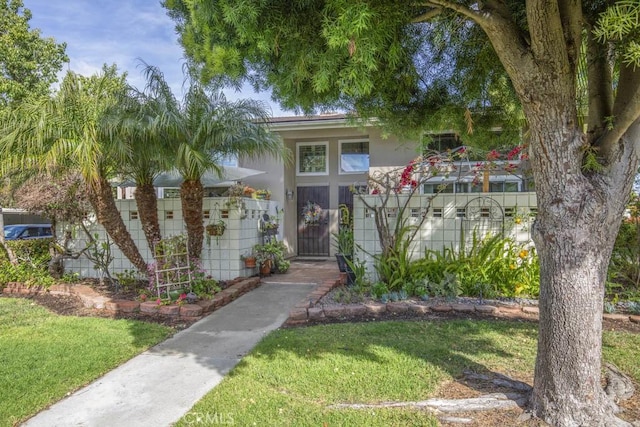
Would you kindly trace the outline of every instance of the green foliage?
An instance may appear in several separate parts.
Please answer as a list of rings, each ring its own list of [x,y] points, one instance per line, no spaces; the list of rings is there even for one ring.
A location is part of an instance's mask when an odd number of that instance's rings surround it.
[[[353,223],[347,206],[343,204],[339,206],[340,218],[338,232],[336,233],[332,233],[333,243],[338,254],[342,254],[348,256],[352,256],[354,251],[354,244]]]
[[[45,239],[32,239],[24,240],[8,241],[5,243],[13,249],[19,262],[16,266],[10,263],[5,252],[0,250],[0,286],[9,282],[20,282],[32,286],[51,286],[55,281],[48,272],[48,266],[50,259],[49,246],[52,241],[49,237]]]
[[[29,264],[37,268],[46,268],[51,258],[49,250],[50,246],[53,241],[53,238],[45,238],[41,239],[31,239],[6,241],[6,243],[14,252],[19,262]],[[6,253],[4,251],[0,251],[0,259],[4,260],[8,260]]]
[[[10,103],[23,100],[29,97],[35,97],[48,94],[52,83],[57,80],[57,74],[68,59],[65,53],[66,44],[57,44],[53,38],[43,38],[39,30],[29,28],[29,22],[32,16],[31,11],[23,8],[23,2],[19,0],[3,0],[0,4],[0,67],[3,71],[0,75],[0,109]]]
[[[627,307],[630,312],[635,315],[640,315],[640,302],[632,301],[634,302],[629,302]]]
[[[413,234],[414,226],[407,225],[399,229],[393,246],[389,247],[387,251],[374,256],[374,266],[378,275],[379,279],[386,283],[390,291],[397,291],[403,288],[407,282],[412,281],[411,260],[411,248],[412,240],[407,237]]]
[[[136,288],[137,286],[142,280],[138,271],[126,269],[122,272],[118,272],[114,274],[116,280],[119,285],[126,290]]]
[[[262,265],[265,262],[271,260],[274,264],[275,271],[278,273],[286,273],[290,267],[290,260],[285,259],[286,247],[284,242],[273,239],[265,243],[254,245],[252,254],[256,257],[256,261],[258,265]]]
[[[613,303],[609,301],[605,301],[604,303],[603,310],[605,313],[610,314],[614,313],[616,309],[616,305]]]
[[[606,288],[606,298],[616,298],[631,299],[640,298],[640,231],[636,216],[632,216],[632,220],[622,222],[613,250],[610,260]]]
[[[348,269],[355,274],[355,282],[353,286],[363,291],[369,288],[370,283],[368,279],[367,274],[366,264],[362,260],[358,259],[351,259],[345,258],[345,262],[347,263]]]
[[[196,294],[200,298],[212,298],[218,291],[219,293],[221,289],[217,280],[215,280],[212,276],[208,275],[202,270],[196,270],[193,274],[193,279],[191,285],[191,291]]]
[[[484,298],[528,296],[536,297],[539,292],[539,264],[535,249],[527,249],[524,245],[518,244],[511,239],[497,236],[480,239],[474,232],[469,248],[461,244],[460,249],[446,248],[443,252],[427,250],[424,258],[411,263],[411,277],[432,295],[452,297],[457,291],[459,285],[459,294]]]
[[[389,289],[386,284],[387,283],[381,282],[377,282],[371,286],[371,294],[374,298],[379,299],[381,299],[383,295],[387,294],[389,293]]]
[[[245,158],[258,158],[265,155],[270,155],[287,161],[291,155],[281,139],[269,131],[265,124],[269,118],[269,113],[261,102],[252,100],[228,101],[219,86],[202,84],[194,70],[188,69],[185,78],[185,91],[182,101],[176,98],[158,67],[143,64],[147,84],[143,92],[132,88],[133,96],[139,102],[137,119],[147,125],[124,130],[125,134],[141,135],[145,143],[148,139],[156,147],[161,147],[151,159],[159,160],[164,168],[175,169],[189,185],[190,190],[183,184],[181,191],[194,191],[197,197],[182,197],[182,203],[191,205],[183,206],[184,218],[188,236],[190,257],[200,258],[204,231],[199,217],[189,213],[201,211],[203,194],[200,180],[203,174],[209,171],[222,172],[221,161],[227,154]],[[144,156],[134,156],[135,160],[129,161],[128,167],[138,176],[148,176],[156,165],[143,162]]]
[[[594,30],[594,35],[602,41],[613,41],[626,64],[636,66],[640,65],[640,33],[638,25],[640,18],[640,6],[636,0],[624,0],[619,1],[607,8],[605,12],[600,15],[597,26]]]

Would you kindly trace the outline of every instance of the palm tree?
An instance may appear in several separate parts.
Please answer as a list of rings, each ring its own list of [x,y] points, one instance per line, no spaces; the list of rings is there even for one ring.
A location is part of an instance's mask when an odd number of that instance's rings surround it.
[[[134,194],[143,231],[151,252],[155,254],[154,249],[155,245],[162,237],[159,223],[157,195],[153,182],[154,178],[169,167],[167,162],[170,156],[162,137],[154,134],[155,129],[153,122],[157,115],[158,108],[154,99],[130,86],[127,91],[108,113],[105,122],[105,126],[112,139],[112,143],[124,144],[120,152],[123,156],[119,161],[119,173],[122,177],[134,180],[136,188]]]
[[[98,221],[133,265],[142,272],[146,272],[146,264],[125,225],[116,206],[111,186],[108,180],[114,170],[114,160],[122,157],[121,146],[110,143],[111,139],[104,131],[103,125],[104,113],[116,101],[116,95],[125,89],[124,76],[118,76],[115,65],[111,67],[104,67],[101,73],[87,78],[69,71],[63,80],[59,90],[53,97],[23,103],[3,118],[1,126],[2,134],[0,152],[5,168],[14,169],[28,165],[42,169],[65,168],[78,170],[86,185],[88,197]]]
[[[182,103],[176,99],[158,68],[147,65],[144,69],[146,79],[148,96],[154,99],[158,108],[156,118],[151,122],[155,129],[152,133],[159,138],[163,138],[170,149],[174,168],[180,173],[183,179],[180,189],[181,202],[188,239],[190,257],[199,258],[201,253],[204,234],[203,217],[202,213],[204,193],[201,178],[207,172],[212,171],[222,174],[223,170],[219,162],[224,156],[235,155],[250,158],[269,154],[282,159],[289,159],[290,154],[280,139],[266,129],[269,115],[262,103],[251,100],[228,101],[220,90],[200,84],[195,78],[195,72],[187,71],[187,88]]]

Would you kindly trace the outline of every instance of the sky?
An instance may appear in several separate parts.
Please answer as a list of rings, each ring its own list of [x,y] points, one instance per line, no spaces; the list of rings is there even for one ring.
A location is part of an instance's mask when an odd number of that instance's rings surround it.
[[[144,88],[144,79],[141,73],[140,59],[151,65],[157,66],[163,72],[175,95],[181,98],[182,93],[184,53],[178,41],[174,23],[167,15],[159,0],[23,0],[24,6],[32,12],[30,27],[40,29],[43,37],[53,37],[58,43],[67,42],[67,52],[70,62],[64,67],[63,72],[69,69],[83,75],[90,75],[99,71],[104,63],[110,65],[115,63],[121,71],[127,71],[129,83],[139,88]],[[270,100],[270,93],[262,92],[257,94],[249,87],[244,87],[241,93],[231,89],[225,91],[228,99],[248,98],[259,99],[269,104],[273,116],[292,116],[293,112],[281,110],[277,103]]]

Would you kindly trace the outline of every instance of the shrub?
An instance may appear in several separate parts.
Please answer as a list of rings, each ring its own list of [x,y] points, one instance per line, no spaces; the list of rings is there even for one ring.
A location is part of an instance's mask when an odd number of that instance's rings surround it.
[[[48,265],[51,258],[49,251],[49,246],[53,239],[48,238],[44,239],[37,239],[10,241],[6,242],[14,251],[18,260],[18,265],[12,265],[9,261],[6,252],[0,250],[0,286],[10,282],[20,282],[28,285],[51,286],[55,281],[48,272]]]
[[[621,225],[612,253],[609,265],[606,292],[607,298],[617,298],[634,299],[640,297],[640,230],[638,226],[637,219],[633,221],[624,221]]]
[[[443,252],[427,250],[423,259],[415,261],[411,264],[410,275],[419,286],[415,289],[426,289],[430,295],[452,297],[456,291],[463,295],[485,298],[527,296],[537,296],[539,292],[539,262],[534,248],[528,248],[524,245],[516,243],[513,239],[496,236],[481,239],[474,233],[471,244],[468,248],[461,244],[459,249],[447,248]]]

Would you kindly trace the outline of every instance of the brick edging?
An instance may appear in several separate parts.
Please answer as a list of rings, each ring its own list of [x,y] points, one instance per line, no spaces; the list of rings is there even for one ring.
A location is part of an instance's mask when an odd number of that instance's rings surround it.
[[[330,319],[347,319],[364,315],[375,317],[386,313],[424,315],[430,313],[438,314],[452,312],[456,313],[484,315],[496,317],[521,316],[534,320],[538,318],[539,310],[537,306],[492,305],[476,304],[460,304],[456,303],[448,304],[425,305],[410,301],[390,302],[385,303],[379,302],[374,302],[325,306],[316,306],[320,300],[334,288],[341,285],[341,279],[328,280],[319,285],[303,300],[296,304],[290,312],[285,326],[303,325],[309,322],[320,322]],[[640,323],[640,316],[623,314],[608,314],[604,313],[603,320],[628,321],[635,323]]]
[[[231,281],[231,285],[215,295],[211,300],[199,300],[194,304],[172,305],[159,305],[154,301],[142,302],[118,299],[113,299],[103,296],[87,285],[53,285],[48,288],[37,286],[29,286],[21,283],[13,282],[8,283],[5,287],[0,289],[0,293],[24,295],[36,295],[46,293],[55,295],[78,296],[85,308],[91,308],[114,313],[128,313],[139,312],[152,316],[156,315],[192,321],[197,320],[205,316],[261,285],[260,277],[254,277],[246,278],[240,277]]]

